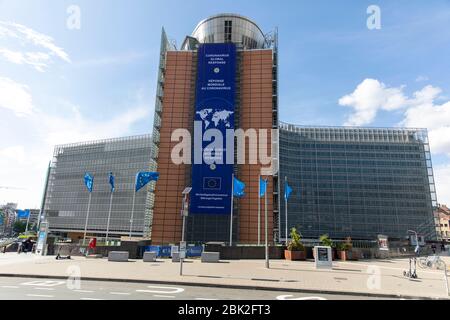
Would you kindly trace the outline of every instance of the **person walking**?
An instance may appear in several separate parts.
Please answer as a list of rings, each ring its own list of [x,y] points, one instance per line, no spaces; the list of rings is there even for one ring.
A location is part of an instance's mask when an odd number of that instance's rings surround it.
[[[92,237],[89,243],[88,246],[86,253],[86,257],[87,256],[91,253],[94,253],[96,246],[96,238],[94,237],[93,239]]]
[[[433,252],[434,256],[436,253],[436,249],[437,249],[435,244],[433,243],[431,246],[431,248]]]

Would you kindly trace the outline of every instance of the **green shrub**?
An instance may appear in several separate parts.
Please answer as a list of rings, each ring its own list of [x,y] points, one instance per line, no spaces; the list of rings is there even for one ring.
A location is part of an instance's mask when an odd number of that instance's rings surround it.
[[[338,245],[338,249],[341,251],[350,251],[352,248],[352,244],[351,239],[352,238],[348,237],[345,242],[339,243]]]
[[[331,239],[330,239],[328,234],[321,235],[319,239],[321,243],[324,246],[328,246],[332,248],[336,247],[335,246],[335,245]]]
[[[305,251],[305,248],[301,241],[301,235],[298,233],[296,228],[292,228],[290,234],[292,240],[288,242],[287,246],[287,250],[292,251]]]

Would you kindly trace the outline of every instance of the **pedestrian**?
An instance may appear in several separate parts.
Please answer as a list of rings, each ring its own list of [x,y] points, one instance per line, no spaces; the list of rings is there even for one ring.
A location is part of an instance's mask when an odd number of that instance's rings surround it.
[[[431,248],[433,252],[433,254],[436,254],[436,249],[437,249],[435,244],[433,243],[431,246]]]
[[[89,242],[86,254],[86,256],[89,255],[92,249],[92,254],[95,250],[96,246],[96,238],[94,237],[95,238],[91,238],[90,242]]]
[[[441,244],[441,252],[445,252],[446,248],[445,250],[445,244],[443,241]]]

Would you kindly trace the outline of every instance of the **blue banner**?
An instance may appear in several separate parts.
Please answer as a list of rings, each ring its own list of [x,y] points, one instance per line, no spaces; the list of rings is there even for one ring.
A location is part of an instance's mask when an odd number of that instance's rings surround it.
[[[287,182],[285,182],[285,194],[284,196],[286,200],[288,200],[291,193],[292,193],[293,189],[289,186]]]
[[[171,253],[171,247],[169,246],[147,246],[143,249],[147,252],[155,252],[157,253],[157,257],[170,257]],[[203,250],[203,246],[196,246],[188,245],[186,249],[186,256],[189,257],[200,257]]]
[[[94,179],[93,175],[86,173],[84,177],[84,182],[86,186],[86,187],[91,194],[93,190],[93,185]]]
[[[139,172],[136,176],[135,188],[136,192],[137,192],[151,181],[158,181],[159,177],[159,173],[157,172]]]
[[[28,218],[30,213],[30,210],[28,209],[26,210],[19,210],[15,211],[17,212],[17,218],[21,219],[22,218]]]
[[[190,214],[231,214],[231,202],[233,161],[227,161],[227,129],[234,129],[236,58],[236,45],[231,43],[218,43],[216,44],[200,44],[198,51],[198,74],[196,88],[194,136],[194,144],[201,145],[200,149],[196,147],[194,151],[192,170],[192,186],[190,208]],[[220,137],[215,136],[218,132],[223,136]],[[235,156],[230,150],[230,158]]]
[[[260,198],[264,197],[264,196],[266,193],[267,188],[267,184],[268,180],[266,178],[265,180],[260,177],[259,187],[260,189]]]
[[[244,183],[236,178],[235,176],[234,179],[234,188],[233,193],[235,197],[240,198],[244,197],[245,195],[245,183]]]
[[[112,172],[109,175],[109,181],[111,188],[111,193],[115,191],[115,177]]]

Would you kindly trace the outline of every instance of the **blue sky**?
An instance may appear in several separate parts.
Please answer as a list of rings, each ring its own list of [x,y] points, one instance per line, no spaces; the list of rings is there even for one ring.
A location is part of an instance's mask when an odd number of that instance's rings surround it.
[[[164,26],[170,38],[180,44],[202,18],[221,12],[234,12],[250,17],[267,33],[278,26],[280,45],[280,119],[298,124],[319,125],[412,126],[429,128],[439,202],[450,202],[450,129],[450,0],[420,1],[297,1],[214,1],[86,0],[0,0],[0,204],[13,200],[23,207],[39,207],[46,166],[52,155],[52,145],[86,140],[147,133],[151,130],[161,30]],[[377,4],[381,10],[381,30],[369,30],[366,25],[368,5]],[[69,5],[77,5],[81,11],[81,29],[72,30],[66,27]],[[20,190],[1,188],[9,186]]]

